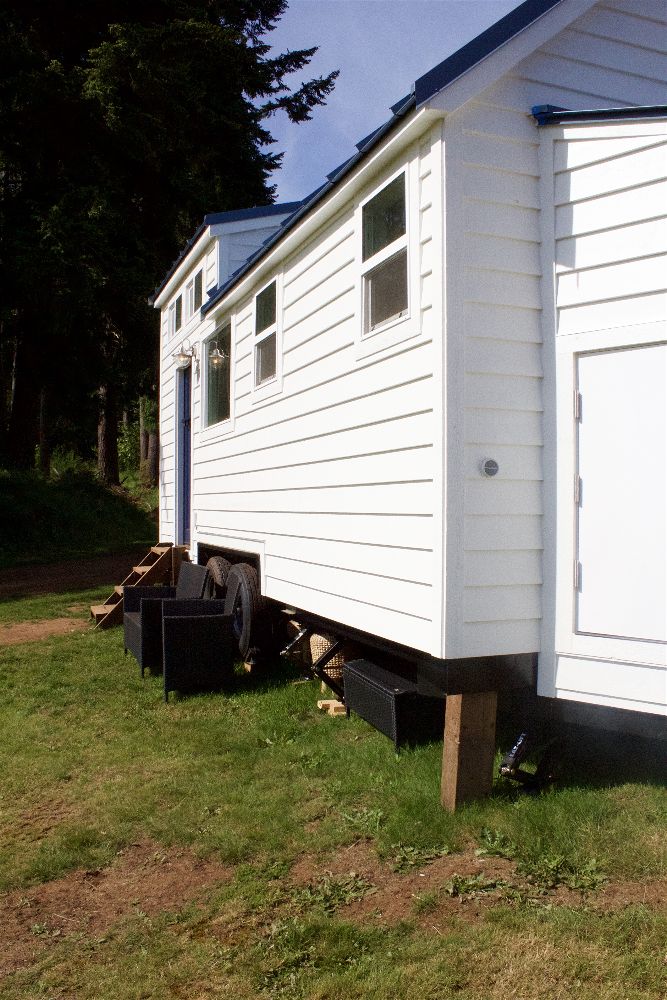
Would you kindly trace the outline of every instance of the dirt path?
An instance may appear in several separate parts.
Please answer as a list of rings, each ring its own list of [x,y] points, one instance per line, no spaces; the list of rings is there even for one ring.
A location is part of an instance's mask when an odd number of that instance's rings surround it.
[[[63,635],[85,630],[91,626],[92,621],[66,617],[52,619],[22,622],[0,626],[0,647],[21,644],[33,641],[40,641],[52,636]]]
[[[144,548],[123,553],[47,564],[16,567],[0,570],[0,600],[15,597],[31,596],[48,593],[56,593],[91,588],[108,584],[110,588],[127,576],[133,564],[146,552]]]

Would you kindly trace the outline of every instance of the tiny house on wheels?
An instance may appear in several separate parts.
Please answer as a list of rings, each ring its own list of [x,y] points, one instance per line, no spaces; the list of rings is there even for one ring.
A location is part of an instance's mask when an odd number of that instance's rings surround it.
[[[410,665],[418,690],[446,695],[445,772],[456,761],[445,800],[465,795],[466,769],[491,774],[496,693],[526,685],[565,718],[664,737],[667,708],[667,500],[665,486],[667,403],[667,12],[661,0],[530,0],[419,79],[383,125],[358,144],[357,151],[303,202],[208,216],[154,295],[161,314],[160,465],[160,537],[189,547],[192,560],[210,564],[222,590],[230,566],[247,608],[289,608],[297,621],[363,646],[372,665],[375,650]]]

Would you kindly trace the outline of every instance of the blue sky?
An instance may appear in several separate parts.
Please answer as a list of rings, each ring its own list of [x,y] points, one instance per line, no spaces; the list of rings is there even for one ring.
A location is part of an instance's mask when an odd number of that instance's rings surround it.
[[[410,91],[414,80],[518,5],[518,0],[292,0],[274,32],[266,37],[277,51],[320,46],[310,65],[291,82],[297,85],[303,80],[338,68],[341,74],[326,107],[315,109],[312,122],[294,126],[281,114],[270,119],[269,127],[277,142],[271,149],[285,151],[282,169],[273,176],[279,201],[299,200],[322,183],[326,175],[354,152],[355,143],[389,117],[389,107]]]

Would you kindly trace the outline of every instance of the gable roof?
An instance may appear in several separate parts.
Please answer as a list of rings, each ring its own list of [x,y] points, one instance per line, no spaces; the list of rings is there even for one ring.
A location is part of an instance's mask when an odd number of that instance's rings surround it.
[[[227,224],[254,219],[280,215],[291,214],[299,208],[302,203],[298,201],[286,203],[275,203],[270,205],[206,214],[202,222],[172,263],[165,276],[149,298],[149,303],[153,304],[164,289],[182,262],[207,228],[212,225]]]
[[[329,174],[323,184],[294,207],[292,214],[284,220],[276,232],[222,285],[212,290],[202,308],[202,315],[206,315],[224,296],[238,282],[307,215],[331,193],[394,129],[398,123],[454,81],[474,67],[554,8],[564,0],[525,0],[508,14],[415,81],[411,92],[391,107],[391,118],[358,142],[356,152]],[[201,227],[186,249],[186,253],[201,231]],[[168,276],[155,294],[163,288]]]
[[[414,85],[416,104],[421,105],[491,54],[550,10],[559,4],[562,0],[526,0],[521,4],[468,43],[448,57],[417,80]]]
[[[327,176],[325,183],[304,199],[295,212],[281,224],[280,228],[219,287],[212,290],[202,308],[202,316],[206,315],[271,249],[277,245],[292,228],[308,214],[336,187],[383,141],[400,121],[451,83],[490,55],[553,8],[560,4],[563,0],[526,0],[478,36],[415,81],[411,92],[391,107],[392,116],[382,125],[357,143],[357,151]]]

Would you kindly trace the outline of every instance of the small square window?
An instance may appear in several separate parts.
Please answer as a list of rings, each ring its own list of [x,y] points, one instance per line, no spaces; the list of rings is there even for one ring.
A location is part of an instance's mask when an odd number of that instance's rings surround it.
[[[220,330],[206,343],[207,401],[207,426],[229,419],[231,410],[231,325],[227,324]]]

